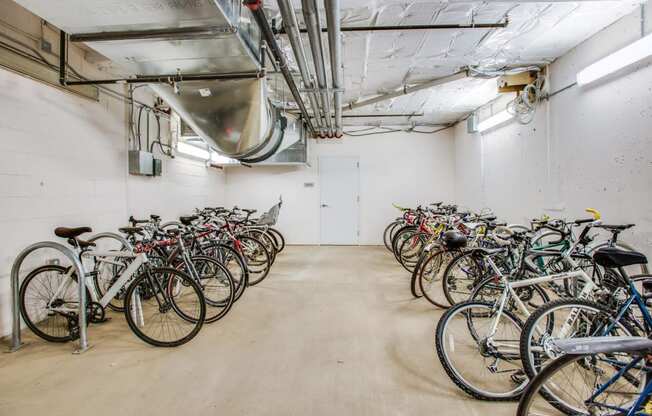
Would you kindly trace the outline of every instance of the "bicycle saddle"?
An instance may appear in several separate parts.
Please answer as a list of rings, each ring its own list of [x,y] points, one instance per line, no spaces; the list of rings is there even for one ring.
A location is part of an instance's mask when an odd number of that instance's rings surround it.
[[[600,224],[602,225],[597,225],[596,228],[600,228],[605,229],[609,231],[622,231],[626,230],[635,226],[635,224],[614,225],[610,225]]]
[[[58,227],[54,230],[54,234],[59,237],[64,238],[70,239],[74,239],[81,235],[85,233],[92,232],[92,229],[89,227],[82,227],[72,228],[62,227]]]
[[[647,259],[645,255],[638,252],[625,250],[614,247],[605,247],[597,250],[593,256],[594,261],[599,265],[608,268],[615,268],[641,264],[647,264]]]
[[[467,238],[460,232],[451,230],[446,232],[443,237],[444,243],[448,249],[452,250],[462,248],[466,246],[467,242]]]
[[[150,218],[155,221],[158,221],[162,218],[158,215],[150,215]]]
[[[129,235],[138,234],[142,234],[140,233],[144,230],[143,229],[142,227],[123,227],[118,229],[119,232]]]
[[[253,209],[242,209],[242,211],[247,213],[251,215],[252,214],[257,212],[257,210]]]
[[[187,226],[192,224],[192,222],[200,218],[196,215],[192,215],[194,216],[181,216],[179,219],[182,224]]]
[[[615,336],[609,337],[589,337],[558,340],[553,341],[554,346],[562,352],[566,354],[591,354],[621,352],[635,352],[643,354],[647,354],[652,353],[652,339],[641,337]]]

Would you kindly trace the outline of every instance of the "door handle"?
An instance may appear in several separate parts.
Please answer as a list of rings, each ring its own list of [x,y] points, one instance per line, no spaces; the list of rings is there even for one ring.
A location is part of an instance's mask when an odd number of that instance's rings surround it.
[[[321,204],[322,209],[323,208],[328,207],[330,206],[327,204]]]

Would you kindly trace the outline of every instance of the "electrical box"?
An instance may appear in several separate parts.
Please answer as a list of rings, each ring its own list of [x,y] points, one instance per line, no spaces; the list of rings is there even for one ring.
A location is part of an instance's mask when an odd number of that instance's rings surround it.
[[[154,159],[153,154],[145,151],[131,150],[133,151],[129,151],[129,173],[132,175],[153,176],[154,172]]]
[[[516,74],[505,75],[500,77],[498,81],[498,85],[499,93],[503,93],[518,92],[522,91],[527,85],[531,84],[536,81],[537,77],[537,71],[530,71]]]
[[[478,122],[479,124],[478,114],[475,112],[471,114],[467,120],[467,132],[470,134],[477,133],[478,131]]]
[[[163,160],[154,158],[153,161],[153,176],[161,176],[162,174],[162,161]]]

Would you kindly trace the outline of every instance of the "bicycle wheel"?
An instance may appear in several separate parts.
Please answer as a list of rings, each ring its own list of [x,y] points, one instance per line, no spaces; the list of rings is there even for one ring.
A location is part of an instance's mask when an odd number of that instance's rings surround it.
[[[284,237],[281,233],[281,232],[274,228],[270,227],[269,226],[268,231],[268,232],[274,239],[277,251],[279,253],[283,251],[285,247],[285,241]]]
[[[451,261],[454,256],[454,252],[449,251],[445,249],[441,249],[430,253],[428,258],[424,260],[418,278],[420,292],[426,300],[437,307],[444,308],[448,308],[449,305],[446,303],[446,299],[442,296],[440,283],[443,277],[443,272],[446,268],[447,264]]]
[[[527,384],[527,378],[523,376],[518,348],[518,343],[522,324],[518,318],[505,309],[500,316],[492,304],[480,302],[464,302],[451,307],[442,317],[437,326],[435,340],[437,354],[447,374],[458,387],[476,399],[494,401],[504,401],[513,400],[518,397]]]
[[[197,335],[203,325],[206,315],[206,302],[201,288],[198,283],[181,271],[170,268],[148,269],[141,273],[128,288],[125,299],[125,315],[128,325],[137,337],[152,345],[162,347],[174,347],[187,343]]]
[[[400,262],[398,255],[398,250],[402,242],[418,231],[418,227],[412,226],[403,226],[397,231],[392,240],[392,251],[396,259],[396,260]]]
[[[474,288],[481,280],[484,274],[484,271],[481,264],[472,251],[458,253],[446,266],[441,280],[442,282],[443,295],[450,306],[469,300],[471,294]]]
[[[528,319],[524,325],[520,341],[520,348],[523,367],[527,375],[532,378],[554,358],[559,355],[551,349],[551,341],[558,339],[574,338],[594,336],[630,336],[638,334],[636,330],[624,317],[616,323],[613,314],[603,306],[593,301],[577,299],[560,299],[548,303],[535,311]],[[613,328],[606,333],[605,332],[613,323]]]
[[[411,274],[411,282],[410,286],[412,295],[416,298],[424,297],[419,284],[419,280],[421,273],[424,273],[424,265],[429,257],[431,252],[435,252],[441,249],[438,243],[432,243],[427,246],[424,249],[421,253],[417,262]]]
[[[410,238],[405,240],[400,244],[399,251],[399,256],[398,256],[400,264],[409,272],[413,272],[413,271],[428,240],[429,236],[424,233],[416,233]]]
[[[403,222],[401,221],[395,221],[391,223],[390,223],[385,229],[383,233],[383,239],[385,247],[390,251],[392,251],[392,242],[393,236],[392,234],[395,229]]]
[[[75,327],[78,323],[77,319],[79,304],[79,288],[76,275],[72,274],[69,280],[68,275],[68,268],[56,265],[45,265],[32,270],[24,279],[19,289],[20,305],[20,313],[28,328],[38,336],[50,342],[66,342],[76,339]],[[69,312],[53,311],[52,308],[64,308],[70,310]],[[91,299],[90,292],[86,288],[86,299],[89,303]]]
[[[252,229],[242,234],[255,239],[262,243],[269,254],[270,260],[270,265],[272,265],[275,261],[277,251],[273,238],[268,234],[262,230]]]
[[[212,258],[204,256],[193,256],[191,260],[199,281],[207,306],[205,321],[207,323],[213,323],[225,316],[231,308],[234,301],[235,285],[229,270],[216,260]],[[180,284],[184,284],[179,280],[170,279],[169,283],[176,286],[170,287],[171,293],[177,293]],[[183,271],[192,276],[190,272],[184,267]]]
[[[650,382],[650,377],[637,370],[630,370],[611,384],[604,387],[602,392],[598,393],[597,389],[607,384],[625,364],[631,361],[632,357],[622,353],[612,353],[607,355],[603,354],[587,355],[566,355],[553,361],[534,378],[524,393],[518,405],[517,416],[556,416],[561,414],[578,416],[583,415],[621,415],[630,413],[616,411],[614,407],[624,409],[631,408],[640,395],[646,382]],[[631,381],[638,380],[637,384]]]
[[[261,242],[253,238],[245,236],[238,236],[237,239],[241,253],[245,260],[249,274],[249,285],[253,286],[263,281],[268,275],[271,267],[270,256],[265,247]]]
[[[233,279],[235,286],[235,290],[234,301],[237,301],[243,294],[247,286],[248,286],[249,274],[244,258],[237,252],[235,248],[225,244],[211,243],[206,246],[202,247],[201,252],[217,261],[228,269]]]
[[[93,279],[94,286],[100,300],[120,277],[128,265],[125,261],[130,261],[133,259],[113,258],[96,258]],[[124,312],[124,299],[126,292],[127,284],[110,300],[107,306],[112,310],[119,312]]]

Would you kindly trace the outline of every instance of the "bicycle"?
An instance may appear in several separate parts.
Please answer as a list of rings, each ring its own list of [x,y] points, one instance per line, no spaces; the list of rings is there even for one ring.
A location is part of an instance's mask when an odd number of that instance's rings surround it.
[[[98,323],[105,321],[105,309],[118,292],[126,288],[124,299],[124,314],[130,328],[138,338],[152,345],[163,347],[174,347],[187,343],[199,333],[206,317],[206,306],[201,287],[190,277],[181,271],[170,268],[155,268],[150,265],[146,254],[126,251],[92,251],[95,244],[79,239],[81,235],[92,231],[90,227],[68,228],[60,227],[55,230],[55,235],[65,238],[81,259],[92,259],[100,262],[109,259],[129,259],[129,263],[106,292],[101,297],[90,280],[92,272],[81,278],[86,287],[88,303],[87,308],[88,322]],[[20,285],[20,308],[21,314],[28,327],[39,337],[52,342],[66,342],[76,339],[79,334],[77,311],[79,307],[76,285],[80,283],[72,268],[50,265],[46,265],[32,271]]]

